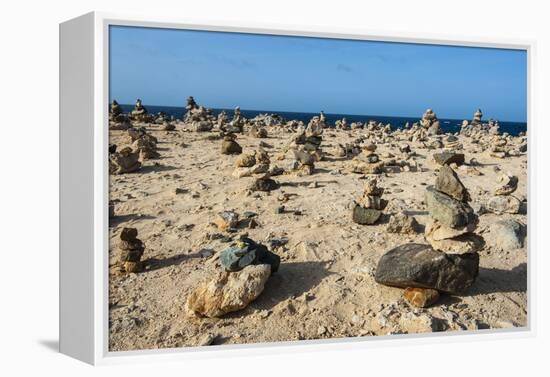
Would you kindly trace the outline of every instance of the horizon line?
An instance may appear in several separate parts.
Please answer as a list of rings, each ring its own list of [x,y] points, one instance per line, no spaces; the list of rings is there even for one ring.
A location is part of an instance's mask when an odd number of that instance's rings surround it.
[[[325,115],[337,115],[356,116],[367,117],[367,116],[378,117],[416,118],[422,119],[422,115],[419,116],[415,115],[392,115],[370,114],[335,113],[329,112],[325,112]],[[241,108],[241,111],[246,111],[261,112],[269,114],[277,114],[278,112],[285,113],[294,113],[298,114],[302,113],[311,114],[319,114],[320,110],[316,112],[312,111],[293,111],[283,110],[247,109]],[[500,120],[494,117],[488,117],[486,120],[490,119],[501,122],[514,123],[523,123],[527,124],[527,120]],[[180,108],[185,110],[185,105],[179,106],[169,105],[147,104],[142,104],[146,109],[147,106],[162,107]],[[447,118],[438,116],[438,119],[451,120],[472,120],[469,118]],[[235,108],[211,107],[203,106],[208,109],[225,110],[232,110]],[[128,106],[134,106],[134,104],[119,103],[119,105]],[[112,98],[109,102],[109,107],[112,100]],[[471,117],[473,119],[473,112]],[[435,111],[435,112],[437,116],[437,111]]]

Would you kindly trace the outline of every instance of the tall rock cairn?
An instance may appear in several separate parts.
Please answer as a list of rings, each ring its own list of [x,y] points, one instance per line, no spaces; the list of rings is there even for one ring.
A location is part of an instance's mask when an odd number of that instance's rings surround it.
[[[483,238],[473,233],[477,226],[478,218],[473,209],[468,203],[471,199],[468,192],[452,168],[444,164],[440,169],[434,186],[428,186],[425,195],[425,201],[431,218],[425,229],[425,238],[435,250],[451,254],[458,254],[475,253],[484,246]]]
[[[143,264],[141,260],[145,247],[142,241],[136,237],[138,233],[136,228],[123,228],[123,229],[120,235],[119,247],[123,272],[130,273],[135,273],[143,271]]]

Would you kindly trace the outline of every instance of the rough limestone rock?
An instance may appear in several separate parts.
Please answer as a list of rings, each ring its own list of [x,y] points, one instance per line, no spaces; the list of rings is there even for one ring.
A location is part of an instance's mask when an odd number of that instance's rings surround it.
[[[224,271],[217,274],[212,281],[195,289],[188,298],[187,303],[187,308],[194,314],[211,318],[220,317],[228,313],[243,309],[260,295],[264,289],[265,284],[270,276],[271,272],[271,266],[264,264],[259,265],[250,265],[238,272],[229,273]]]
[[[477,253],[457,255],[449,255],[435,250],[428,245],[411,243],[399,246],[387,252],[379,261],[375,275],[375,281],[381,284],[407,288],[407,287],[428,288],[450,293],[461,293],[473,284],[478,274],[479,266],[479,257]]]
[[[364,225],[371,225],[375,223],[380,217],[382,213],[382,211],[372,208],[365,208],[358,204],[356,204],[353,209],[352,216],[352,220],[356,223]]]
[[[110,174],[123,174],[133,172],[138,170],[141,168],[141,164],[139,161],[139,153],[135,152],[134,153],[130,147],[126,147],[121,150],[117,152],[110,154],[109,159],[109,170]]]
[[[464,158],[464,154],[447,151],[443,151],[445,152],[438,153],[434,153],[433,155],[433,159],[440,165],[448,165],[452,163],[457,163],[455,164],[460,165],[464,164],[465,159]]]
[[[462,183],[453,169],[447,165],[443,165],[440,169],[435,184],[435,189],[446,194],[459,201],[466,202],[470,200],[470,196],[467,190]]]
[[[431,239],[435,241],[439,241],[456,237],[460,236],[464,234],[472,232],[476,229],[477,225],[476,223],[471,223],[461,228],[451,228],[442,224],[438,220],[429,219],[426,224],[425,229],[425,235]]]
[[[256,159],[254,155],[255,154],[245,154],[240,157],[236,160],[235,166],[240,167],[251,167],[255,165],[256,163]]]
[[[416,220],[413,216],[409,216],[404,213],[399,213],[392,216],[391,217],[387,226],[386,231],[390,233],[411,234],[416,234],[418,230],[419,226],[418,222]]]
[[[479,235],[471,233],[467,233],[452,238],[448,238],[440,240],[434,240],[429,234],[425,234],[426,241],[436,250],[449,254],[460,254],[475,253],[482,249],[485,245],[484,239]]]
[[[526,232],[524,224],[512,219],[501,220],[494,223],[490,226],[490,230],[488,238],[488,242],[494,247],[501,250],[511,250],[521,248],[524,246],[524,240]]]
[[[438,291],[434,289],[418,288],[412,288],[408,287],[410,288],[405,289],[403,296],[406,301],[413,306],[423,308],[428,307],[435,303],[439,298],[440,296]]]
[[[229,138],[226,138],[222,143],[221,149],[221,153],[224,154],[228,155],[233,154],[241,154],[242,152],[242,147],[235,141]]]
[[[513,196],[494,196],[488,200],[486,207],[488,211],[498,214],[506,213],[515,214],[519,213],[521,206],[521,201]]]
[[[466,203],[458,201],[447,195],[438,191],[432,186],[428,186],[425,193],[425,200],[430,216],[444,225],[455,229],[464,227],[471,223],[477,223],[477,217],[471,207]]]

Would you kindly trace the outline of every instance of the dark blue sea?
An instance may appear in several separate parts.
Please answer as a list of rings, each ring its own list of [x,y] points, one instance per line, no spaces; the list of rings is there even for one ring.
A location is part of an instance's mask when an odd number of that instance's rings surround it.
[[[326,118],[330,124],[334,124],[335,121],[344,117],[347,119],[348,124],[355,122],[360,122],[364,123],[373,120],[385,124],[390,123],[393,129],[403,127],[408,121],[410,125],[420,120],[421,116],[415,118],[411,117],[394,117],[388,116],[366,115],[332,114],[326,113]],[[246,118],[253,118],[260,114],[271,113],[277,114],[288,120],[294,120],[303,121],[306,125],[312,117],[318,115],[318,113],[282,112],[276,112],[265,110],[245,110],[241,109],[241,114]],[[181,119],[186,111],[185,107],[153,106],[145,106],[149,113],[154,114],[162,112],[170,116]],[[500,130],[501,133],[507,132],[511,135],[517,136],[521,132],[527,131],[527,124],[523,122],[508,122],[499,120]],[[439,118],[442,129],[445,133],[454,133],[460,131],[462,123],[462,119],[449,119]],[[230,119],[233,113],[233,109],[212,109],[213,114],[217,116],[221,111],[225,111]],[[123,111],[128,112],[133,109],[133,105],[129,105],[121,104]]]

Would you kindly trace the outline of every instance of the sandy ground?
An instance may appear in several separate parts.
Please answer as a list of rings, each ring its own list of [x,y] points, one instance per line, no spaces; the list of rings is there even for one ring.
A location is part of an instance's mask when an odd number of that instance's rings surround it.
[[[282,186],[271,193],[244,194],[253,178],[235,178],[231,176],[237,156],[220,155],[221,140],[209,140],[205,137],[214,133],[185,132],[181,123],[175,131],[165,132],[152,125],[147,128],[159,141],[160,160],[146,160],[141,170],[135,173],[111,176],[110,199],[116,201],[116,211],[110,225],[110,285],[109,289],[110,347],[111,351],[196,346],[208,336],[214,337],[213,345],[365,336],[438,331],[460,331],[527,326],[527,248],[499,251],[487,246],[480,252],[480,273],[474,285],[462,296],[445,295],[432,307],[426,309],[412,308],[402,298],[402,289],[378,285],[373,278],[378,259],[389,249],[407,242],[425,243],[422,233],[410,236],[386,233],[387,216],[376,225],[364,226],[352,223],[350,203],[363,192],[364,176],[345,172],[346,159],[328,156],[326,160],[316,163],[314,174],[305,178],[286,174],[275,178]],[[227,236],[235,238],[244,231],[259,242],[274,238],[287,238],[289,243],[275,251],[281,258],[281,267],[269,280],[262,295],[242,311],[229,314],[220,319],[190,318],[185,309],[185,302],[190,292],[200,283],[208,280],[219,267],[213,255],[230,245]],[[418,144],[410,143],[424,171],[387,173],[379,175],[379,186],[386,188],[384,196],[390,202],[384,212],[389,215],[403,209],[424,225],[428,219],[423,197],[426,185],[434,183],[436,166],[431,161],[432,150],[418,148]],[[493,192],[497,177],[496,166],[519,177],[519,187],[513,195],[527,197],[527,155],[495,159],[484,153],[475,153],[467,138],[461,137],[467,162],[473,157],[477,158],[482,176],[468,176],[458,170],[460,178],[471,194],[473,208],[486,201]],[[143,259],[148,261],[149,267],[144,273],[124,275],[116,273],[118,258],[117,243],[121,228],[135,227],[146,247]],[[224,210],[257,212],[258,227],[242,229],[233,234],[222,233],[212,223],[217,213]],[[292,160],[278,161],[274,158],[292,135],[270,127],[269,139],[257,139],[239,134],[237,140],[245,152],[252,152],[262,140],[274,147],[268,148],[273,164],[286,168]],[[349,142],[363,134],[363,130],[342,131],[327,130],[323,136],[323,150],[329,152],[336,142]],[[513,218],[527,224],[527,214],[507,215],[482,214],[476,233],[490,238],[489,225],[498,219]],[[282,204],[277,198],[284,192],[294,194],[285,205],[287,212],[278,215],[274,209]],[[111,143],[120,144],[125,131],[110,131]],[[377,152],[390,151],[399,156],[399,151],[380,144]],[[176,188],[184,189],[184,193],[175,194]],[[309,187],[315,181],[318,187]]]

